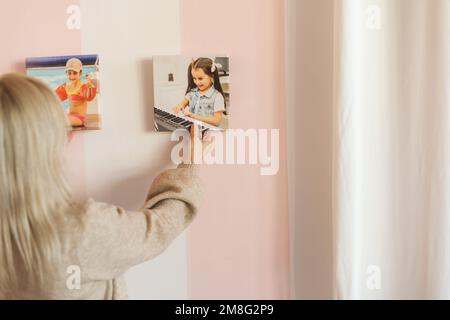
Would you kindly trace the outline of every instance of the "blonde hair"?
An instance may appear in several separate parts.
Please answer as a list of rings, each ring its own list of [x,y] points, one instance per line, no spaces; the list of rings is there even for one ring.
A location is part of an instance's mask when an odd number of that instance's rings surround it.
[[[17,74],[9,74],[0,78],[0,249],[0,297],[13,298],[27,296],[42,296],[42,292],[51,284],[49,280],[56,274],[55,268],[60,260],[62,249],[61,233],[59,228],[64,218],[64,213],[73,205],[71,194],[63,173],[63,163],[62,159],[63,149],[67,140],[66,121],[64,113],[59,101],[50,88],[40,81]]]

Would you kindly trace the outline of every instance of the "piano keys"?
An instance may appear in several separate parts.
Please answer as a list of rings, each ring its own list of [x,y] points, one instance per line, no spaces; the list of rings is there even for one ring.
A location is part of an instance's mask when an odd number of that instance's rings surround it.
[[[154,106],[154,117],[155,127],[157,131],[173,131],[177,129],[185,129],[189,130],[193,123],[199,124],[199,129],[202,134],[208,130],[221,130],[221,128],[214,126],[208,124],[185,116],[168,112]]]

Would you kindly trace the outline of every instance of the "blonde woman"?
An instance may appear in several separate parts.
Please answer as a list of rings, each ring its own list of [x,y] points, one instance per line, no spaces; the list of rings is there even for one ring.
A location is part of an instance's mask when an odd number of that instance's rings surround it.
[[[44,84],[37,80],[13,74],[0,77],[0,265],[0,299],[121,299],[126,297],[123,275],[129,268],[157,256],[186,228],[196,214],[200,192],[200,186],[192,165],[184,165],[162,172],[152,183],[141,211],[127,212],[116,206],[90,200],[83,204],[76,204],[72,198],[63,173],[62,153],[67,140],[66,119],[56,95]],[[81,273],[80,287],[68,285],[68,273],[78,269]]]

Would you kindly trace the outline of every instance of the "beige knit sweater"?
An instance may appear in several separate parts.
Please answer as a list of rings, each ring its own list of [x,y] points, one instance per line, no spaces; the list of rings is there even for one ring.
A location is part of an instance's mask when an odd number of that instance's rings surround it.
[[[61,271],[56,282],[48,296],[53,299],[127,299],[126,287],[123,275],[130,268],[155,257],[165,250],[176,237],[187,227],[194,217],[197,211],[201,194],[201,187],[193,166],[181,165],[177,168],[162,172],[153,182],[147,194],[145,204],[141,210],[132,212],[113,205],[97,202],[91,199],[87,203],[80,223],[74,224],[68,228],[66,248],[66,253],[59,269]],[[81,274],[81,282],[77,282],[77,274]]]

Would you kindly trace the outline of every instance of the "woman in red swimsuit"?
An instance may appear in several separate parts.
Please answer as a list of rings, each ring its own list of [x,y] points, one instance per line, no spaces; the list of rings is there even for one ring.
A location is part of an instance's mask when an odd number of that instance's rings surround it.
[[[87,103],[95,99],[97,92],[97,88],[92,83],[89,75],[86,75],[87,80],[86,84],[83,84],[80,78],[82,74],[82,63],[79,59],[73,58],[67,61],[66,66],[66,73],[70,82],[69,84],[65,83],[58,87],[55,91],[61,101],[69,100],[70,103],[68,116],[71,126],[76,127],[84,126],[85,119],[87,111]]]

